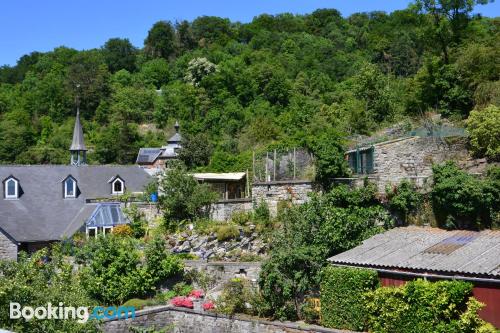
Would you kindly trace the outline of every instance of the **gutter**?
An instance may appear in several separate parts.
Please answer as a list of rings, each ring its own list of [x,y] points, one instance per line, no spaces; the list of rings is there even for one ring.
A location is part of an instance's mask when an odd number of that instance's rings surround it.
[[[495,285],[500,287],[500,279],[479,278],[475,277],[470,277],[451,275],[430,274],[426,273],[420,273],[390,270],[371,267],[364,267],[342,264],[332,264],[332,265],[341,267],[362,268],[367,268],[375,270],[380,273],[396,276],[402,276],[414,278],[437,279],[459,280],[464,281],[491,284]]]

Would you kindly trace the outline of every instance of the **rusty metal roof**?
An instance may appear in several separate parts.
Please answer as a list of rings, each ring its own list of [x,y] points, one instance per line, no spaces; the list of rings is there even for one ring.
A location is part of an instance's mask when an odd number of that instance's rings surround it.
[[[365,267],[421,271],[438,273],[457,274],[468,276],[483,276],[500,278],[500,231],[485,230],[479,232],[459,230],[453,231],[448,231],[436,228],[416,227],[403,227],[392,229],[384,233],[376,235],[366,240],[359,246],[328,259],[331,263]]]

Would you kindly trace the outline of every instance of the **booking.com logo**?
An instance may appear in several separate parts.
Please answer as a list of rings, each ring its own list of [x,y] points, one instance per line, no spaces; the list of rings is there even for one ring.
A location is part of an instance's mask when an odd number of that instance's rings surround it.
[[[116,319],[120,319],[135,318],[135,307],[131,306],[112,306],[108,307],[98,306],[94,307],[90,313],[89,307],[80,307],[66,306],[61,302],[56,306],[49,302],[46,306],[41,306],[34,308],[30,306],[26,306],[22,307],[20,303],[11,302],[9,311],[10,319],[18,319],[22,318],[28,321],[34,318],[39,320],[50,319],[69,320],[67,319],[77,320],[78,323],[84,323],[89,320]]]

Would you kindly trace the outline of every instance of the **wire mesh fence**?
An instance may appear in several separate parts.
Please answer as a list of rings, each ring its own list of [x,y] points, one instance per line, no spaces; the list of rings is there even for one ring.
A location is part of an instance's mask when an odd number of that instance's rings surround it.
[[[253,173],[254,181],[261,182],[277,181],[296,180],[313,180],[315,175],[314,164],[314,159],[313,155],[303,148],[292,148],[294,149],[282,150],[274,150],[261,153],[254,152],[253,157]]]

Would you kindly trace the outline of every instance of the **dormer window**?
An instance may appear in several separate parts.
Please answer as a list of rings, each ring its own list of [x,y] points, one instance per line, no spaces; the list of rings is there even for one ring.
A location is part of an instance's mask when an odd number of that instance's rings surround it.
[[[64,198],[76,198],[77,190],[77,182],[72,176],[68,176],[64,181],[63,184],[63,188]]]
[[[112,193],[113,195],[117,195],[124,194],[125,184],[123,180],[119,177],[118,176],[114,178],[111,183]]]
[[[17,179],[13,177],[8,177],[4,182],[4,197],[7,199],[18,199],[19,197],[19,183]]]

